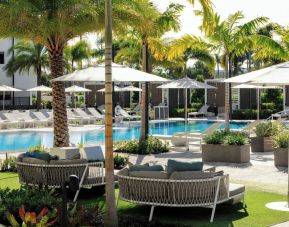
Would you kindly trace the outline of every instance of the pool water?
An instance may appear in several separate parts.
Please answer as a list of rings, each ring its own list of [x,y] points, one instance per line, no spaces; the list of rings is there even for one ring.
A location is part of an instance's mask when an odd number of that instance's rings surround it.
[[[26,150],[30,147],[41,145],[48,147],[52,147],[53,143],[53,132],[43,132],[23,131],[21,132],[6,132],[0,133],[0,152],[7,151],[13,151]],[[78,143],[89,144],[103,143],[104,139],[104,130],[99,130],[77,131],[70,131],[70,139],[71,143],[78,144]],[[184,121],[170,122],[150,123],[150,129],[149,134],[152,135],[156,134],[161,135],[172,135],[176,133],[185,131],[185,126]],[[118,128],[113,130],[113,139],[116,141],[138,139],[140,134],[140,125],[135,127],[130,127]],[[211,121],[195,121],[193,122],[189,122],[187,126],[187,132],[202,132],[212,125],[215,122]],[[230,122],[230,129],[240,129],[246,126],[248,124],[245,122]],[[224,128],[223,124],[220,128]]]

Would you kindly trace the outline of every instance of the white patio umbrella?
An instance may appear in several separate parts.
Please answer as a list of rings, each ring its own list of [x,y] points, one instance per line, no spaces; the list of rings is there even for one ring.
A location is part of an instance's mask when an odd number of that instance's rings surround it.
[[[260,90],[263,89],[282,89],[282,87],[278,86],[262,86],[258,85],[244,84],[239,84],[241,85],[237,85],[232,88],[241,89],[257,89],[257,98],[256,96],[257,104],[257,120],[259,120],[260,116],[260,101],[261,103],[260,96]]]
[[[73,86],[66,88],[65,87],[65,92],[67,93],[71,93],[86,92],[91,92],[91,90],[86,88],[74,85]],[[76,109],[76,107],[75,96],[74,98],[73,96],[74,100],[74,105]]]
[[[114,92],[121,92],[124,90],[120,87],[115,85],[114,88]],[[105,88],[97,90],[97,92],[105,92]]]
[[[137,87],[135,87],[131,85],[129,86],[128,86],[121,88],[125,91],[137,92],[141,92],[143,90]]]
[[[33,92],[42,92],[40,93],[45,92],[52,92],[52,88],[42,85],[40,86],[39,86],[32,88],[26,90],[26,91]]]
[[[185,90],[185,132],[187,136],[187,89],[215,89],[215,87],[189,78],[188,77],[184,77],[184,78],[167,83],[157,87],[157,88],[164,89],[177,89],[181,88]],[[187,147],[188,149],[188,146]]]
[[[3,101],[2,99],[3,103],[3,111],[5,108],[5,103],[4,105],[5,97],[5,92],[17,92],[22,91],[22,90],[12,87],[5,85],[1,85],[0,88],[0,93],[2,90],[3,94]]]
[[[40,86],[34,87],[26,90],[26,91],[33,92],[52,92],[52,88],[42,85]]]
[[[85,92],[91,92],[91,90],[86,88],[74,85],[73,86],[66,88],[65,87],[65,92],[70,93]]]
[[[112,66],[112,81],[115,82],[167,82],[168,80],[164,78],[148,73],[130,68],[126,66],[120,65],[113,63]],[[74,72],[54,79],[54,81],[69,81],[96,82],[104,82],[105,80],[105,69],[104,65],[97,65],[99,66],[89,67],[85,69],[77,70]]]

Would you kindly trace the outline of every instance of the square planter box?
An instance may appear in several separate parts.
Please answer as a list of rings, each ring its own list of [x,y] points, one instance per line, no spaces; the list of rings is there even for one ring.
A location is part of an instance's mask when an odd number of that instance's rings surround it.
[[[274,149],[274,163],[276,167],[288,167],[288,148],[278,148]]]
[[[73,159],[77,157],[80,157],[80,149],[77,147],[54,147],[56,148],[51,148],[49,153],[52,155],[56,155],[60,158],[58,159]]]
[[[274,150],[273,145],[273,140],[269,137],[251,137],[251,148],[252,152],[269,152]]]
[[[235,145],[222,145],[216,144],[218,145],[212,144],[202,144],[202,160],[206,162],[216,162],[237,163],[246,163],[250,162],[250,145],[248,144],[239,146]]]

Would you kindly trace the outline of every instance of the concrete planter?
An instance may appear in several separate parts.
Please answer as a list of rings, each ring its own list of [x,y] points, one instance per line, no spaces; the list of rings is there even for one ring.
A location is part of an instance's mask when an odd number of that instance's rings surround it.
[[[237,145],[209,144],[202,144],[202,160],[206,162],[216,162],[237,163],[246,163],[250,162],[250,145],[248,144],[239,146]]]
[[[58,159],[73,159],[80,156],[80,149],[77,147],[55,147],[50,149],[50,154],[52,155],[56,155],[60,158]]]
[[[275,149],[274,150],[274,162],[275,166],[280,167],[288,167],[288,148],[277,148]]]
[[[251,146],[252,152],[269,152],[274,150],[273,145],[273,140],[269,137],[251,137]]]

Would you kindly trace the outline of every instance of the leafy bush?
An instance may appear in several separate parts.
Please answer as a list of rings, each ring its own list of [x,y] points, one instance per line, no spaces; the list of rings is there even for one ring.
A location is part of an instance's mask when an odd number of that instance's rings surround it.
[[[232,118],[236,120],[250,120],[257,119],[257,110],[253,109],[237,109],[239,110],[234,110],[232,114]],[[274,109],[261,109],[260,112],[260,119],[266,119],[272,115],[274,113],[278,112],[278,110]]]
[[[17,172],[16,165],[16,157],[11,157],[13,156],[9,157],[3,160],[0,160],[0,171],[7,172],[5,171],[12,172]]]
[[[116,153],[117,152],[123,152],[128,153],[145,155],[148,154],[155,154],[167,152],[169,151],[168,144],[163,142],[159,139],[154,137],[149,137],[146,141],[140,142],[137,140],[116,142],[114,145]]]
[[[123,156],[123,155],[116,154],[115,156],[114,154],[114,168],[116,169],[120,169],[124,168],[127,164],[129,159],[128,158],[127,156]]]
[[[226,132],[222,130],[223,131],[215,131],[212,133],[206,136],[205,136],[204,140],[206,144],[220,144],[224,143],[224,139],[227,134]]]
[[[280,132],[274,136],[273,135],[273,139],[274,147],[277,148],[288,148],[289,134],[289,132],[287,131],[283,131],[281,132]]]
[[[8,212],[15,216],[19,215],[18,214],[18,210],[23,204],[26,211],[32,211],[38,213],[45,207],[46,207],[51,211],[58,206],[62,202],[54,196],[52,192],[50,192],[33,188],[27,188],[22,187],[22,188],[13,190],[9,189],[0,189],[0,223],[4,223],[6,220],[6,212]]]
[[[246,134],[237,132],[238,133],[232,133],[228,134],[225,138],[225,144],[232,145],[240,145],[238,146],[246,144],[248,140],[248,136]]]
[[[265,122],[259,123],[256,127],[254,131],[257,137],[270,137],[275,135],[281,131],[282,130],[282,126],[278,122],[272,121],[268,121],[270,122]]]
[[[220,144],[237,145],[243,145],[247,143],[248,143],[248,135],[244,133],[236,132],[226,132],[222,130],[223,131],[215,131],[204,138],[204,142],[207,144]]]
[[[47,152],[47,148],[43,146],[39,145],[38,145],[34,147],[30,147],[28,150],[28,152]]]

